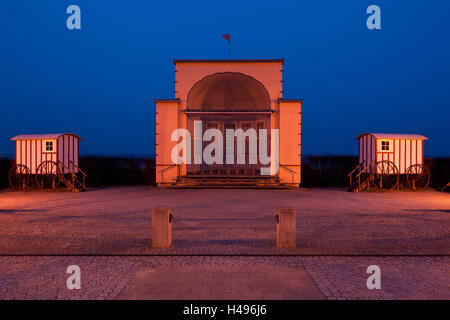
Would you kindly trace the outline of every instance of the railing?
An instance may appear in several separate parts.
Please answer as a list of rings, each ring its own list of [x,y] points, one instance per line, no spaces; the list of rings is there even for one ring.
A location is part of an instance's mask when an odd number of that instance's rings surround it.
[[[357,165],[347,176],[349,177],[350,182],[350,186],[354,185],[353,184],[353,180],[352,182],[354,172],[358,169],[362,169],[361,168],[364,164],[365,161],[363,161]]]
[[[353,185],[353,176],[354,172],[358,169],[360,169],[359,173],[354,177],[358,179],[357,181],[358,191],[359,193],[361,190],[361,176],[369,167],[373,166],[373,164],[377,161],[372,161],[364,167],[362,166],[364,165],[365,161],[363,161],[354,168],[348,175],[348,176],[350,180],[350,187],[354,186]],[[362,169],[361,169],[362,167],[364,168]]]
[[[180,168],[181,168],[179,164],[172,164],[170,166],[159,171],[158,173],[161,173],[161,181],[164,182],[164,176],[163,176],[165,172],[169,171],[176,167],[178,168],[177,177],[177,181],[180,177]]]
[[[81,173],[83,178],[82,183],[79,182],[76,175],[73,170],[72,170],[62,162],[58,160],[58,164],[63,167],[62,174],[62,178],[65,183],[68,184],[67,182],[71,183],[71,185],[68,185],[72,190],[74,193],[76,190],[76,182],[80,185],[82,186],[83,190],[86,190],[85,180],[87,176],[87,174],[78,167],[73,161],[69,160],[69,163],[71,163],[73,167],[74,168],[75,168]],[[66,181],[68,180],[64,177],[65,171],[69,171],[68,172],[71,176],[71,181]]]
[[[285,165],[279,164],[279,166],[280,168],[285,170],[289,173],[291,173],[292,183],[294,183],[294,175],[297,175],[297,173],[291,169],[290,169]]]
[[[446,185],[440,190],[443,191],[448,187],[450,187],[450,182],[446,184]]]
[[[62,166],[63,170],[62,171],[61,179],[67,184],[65,181],[66,180],[64,176],[65,170],[65,169],[70,173],[72,178],[72,182],[71,186],[72,192],[75,192],[75,183],[76,177],[74,172],[62,162],[60,161],[58,161],[58,164]]]
[[[69,163],[71,163],[74,169],[75,167],[82,175],[82,183],[83,189],[86,189],[86,184],[85,184],[87,176],[87,174],[76,165],[73,161],[69,160]]]
[[[360,171],[357,175],[357,177],[358,177],[370,167],[372,166],[374,166],[372,165],[376,163],[375,159],[374,161],[372,161],[365,167],[364,168],[364,169]]]

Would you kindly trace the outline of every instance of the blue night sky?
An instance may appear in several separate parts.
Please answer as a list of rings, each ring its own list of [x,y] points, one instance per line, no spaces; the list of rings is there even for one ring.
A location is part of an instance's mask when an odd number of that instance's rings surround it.
[[[173,98],[174,82],[173,59],[226,59],[228,53],[227,44],[220,34],[230,33],[232,37],[232,59],[285,58],[284,75],[284,97],[303,99],[303,154],[357,154],[357,143],[353,138],[362,132],[420,133],[430,138],[425,147],[425,156],[450,156],[450,36],[450,1],[383,1],[377,0],[279,1],[175,1],[3,0],[0,5],[0,33],[2,43],[0,53],[0,154],[11,155],[14,149],[10,137],[22,133],[75,132],[84,138],[80,146],[81,153],[95,155],[149,155],[154,153],[155,136],[154,127],[155,98]],[[72,4],[80,5],[82,29],[71,31],[66,28],[66,8]],[[366,8],[372,4],[380,5],[382,30],[366,29]]]

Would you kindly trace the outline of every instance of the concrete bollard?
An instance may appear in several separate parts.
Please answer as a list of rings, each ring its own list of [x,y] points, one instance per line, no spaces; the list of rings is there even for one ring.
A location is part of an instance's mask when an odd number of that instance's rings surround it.
[[[168,248],[171,246],[172,238],[172,229],[173,217],[171,213],[171,208],[152,208],[152,248]]]
[[[292,208],[277,208],[277,213],[276,217],[277,225],[277,233],[276,244],[278,248],[289,249],[296,249],[296,209]]]

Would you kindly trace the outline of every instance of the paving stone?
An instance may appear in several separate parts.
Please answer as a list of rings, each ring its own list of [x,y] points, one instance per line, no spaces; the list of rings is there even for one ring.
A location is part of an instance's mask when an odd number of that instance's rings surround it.
[[[447,193],[432,191],[415,192],[353,193],[338,189],[310,189],[306,191],[258,190],[164,190],[148,187],[113,187],[93,190],[77,194],[62,192],[20,192],[0,191],[0,200],[2,207],[0,214],[0,254],[159,254],[265,255],[304,254],[340,255],[397,254],[450,255],[450,219],[448,212],[450,197]],[[276,231],[274,215],[279,204],[297,209],[297,248],[289,251],[275,248]],[[151,249],[152,229],[151,207],[171,206],[175,218],[173,228],[173,243],[170,249]]]
[[[158,299],[166,283],[187,290],[186,286],[206,282],[209,286],[231,288],[229,295],[235,294],[243,297],[248,288],[266,299],[275,296],[308,298],[316,294],[302,285],[302,277],[289,277],[295,270],[304,269],[319,291],[319,297],[330,299],[450,299],[450,217],[448,213],[450,198],[448,194],[432,191],[416,192],[368,193],[354,194],[335,189],[313,189],[303,192],[248,190],[164,190],[144,187],[120,187],[94,190],[84,193],[0,192],[0,299],[119,299],[133,279],[141,279],[141,285],[149,285],[145,294],[136,298]],[[293,252],[275,249],[274,198],[286,205],[297,209],[297,249]],[[173,207],[174,216],[174,242],[171,249],[159,251],[151,249],[151,208],[156,205]],[[382,290],[368,290],[366,267],[373,264],[379,265],[382,272]],[[67,267],[74,264],[79,265],[82,271],[82,290],[67,290]],[[378,256],[300,256],[304,254],[346,255],[353,254],[372,254],[417,255],[388,257]],[[200,285],[192,295],[192,299],[212,297]],[[167,275],[149,284],[146,280],[154,272]],[[133,254],[150,256],[98,256],[103,254]],[[272,282],[289,281],[289,285],[269,287]],[[25,256],[46,253],[62,256]],[[176,292],[178,298],[192,293]],[[64,256],[68,254],[87,254],[87,256]],[[219,298],[223,298],[223,292],[214,292]],[[218,269],[217,273],[207,271],[214,267]],[[24,256],[8,256],[8,254],[23,254]],[[293,253],[299,256],[282,256]]]
[[[293,295],[298,292],[298,296],[301,295],[306,298],[311,296],[324,298],[315,284],[306,271],[302,268],[289,269],[289,273],[284,266],[276,268],[270,268],[264,271],[267,276],[264,282],[255,278],[251,278],[244,281],[234,278],[223,279],[222,275],[229,273],[235,274],[239,271],[245,273],[248,278],[250,273],[243,271],[247,268],[230,266],[228,267],[221,267],[212,266],[207,268],[208,272],[213,274],[212,279],[208,278],[197,278],[198,284],[192,287],[193,292],[200,294],[201,298],[208,296],[212,299],[220,294],[227,297],[241,295],[245,299],[264,299],[265,294],[279,293]],[[118,299],[127,299],[138,296],[144,300],[147,293],[148,284],[153,283],[156,279],[160,280],[165,278],[164,269],[160,270],[157,267],[154,272],[145,273],[148,278],[142,279],[144,271],[138,271],[137,275],[123,291],[118,297]],[[165,282],[165,286],[160,286],[158,292],[162,294],[171,293],[176,294],[185,293],[187,290],[181,288],[179,284],[189,272],[196,273],[200,272],[194,268],[189,268],[187,273],[186,269],[181,272],[173,271],[181,278],[177,279],[171,278],[171,282]],[[290,279],[297,279],[302,278],[302,286],[297,286],[293,291],[290,285]],[[278,272],[288,275],[286,277],[280,278]],[[224,268],[228,269],[230,272],[223,272]],[[200,270],[205,270],[205,267],[201,267]],[[251,269],[251,266],[246,267]]]

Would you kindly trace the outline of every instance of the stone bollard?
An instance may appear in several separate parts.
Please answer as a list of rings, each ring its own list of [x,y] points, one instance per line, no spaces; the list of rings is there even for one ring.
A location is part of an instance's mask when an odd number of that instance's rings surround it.
[[[173,217],[171,213],[171,208],[152,208],[152,248],[168,248],[171,246],[172,238],[172,229]]]
[[[277,213],[276,217],[277,225],[277,235],[276,244],[278,248],[289,249],[296,249],[296,209],[292,208],[277,208]]]

